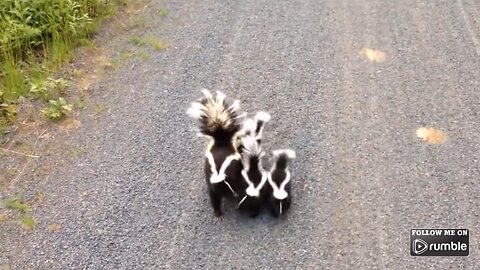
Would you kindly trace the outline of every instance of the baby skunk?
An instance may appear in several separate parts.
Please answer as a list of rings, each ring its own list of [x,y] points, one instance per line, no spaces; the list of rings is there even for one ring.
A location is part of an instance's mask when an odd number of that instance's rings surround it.
[[[243,147],[242,158],[243,169],[241,172],[242,179],[244,184],[239,192],[239,198],[238,208],[242,211],[248,213],[251,217],[255,217],[259,214],[262,203],[264,200],[264,187],[267,181],[268,176],[268,172],[264,170],[261,159],[264,155],[260,145],[254,136],[247,136],[241,139]]]
[[[291,174],[288,167],[291,160],[295,158],[295,151],[288,149],[281,150],[277,150],[273,151],[274,159],[274,163],[268,175],[268,184],[266,189],[268,205],[272,215],[276,217],[283,214],[290,208],[291,202],[291,186],[290,184]]]
[[[238,135],[238,150],[241,154],[243,150],[242,139],[243,138],[248,136],[252,137],[260,144],[263,137],[263,132],[266,122],[270,121],[271,117],[269,113],[262,111],[258,111],[253,119],[249,118],[244,121],[242,130]]]
[[[215,98],[207,89],[202,90],[204,97],[192,104],[186,113],[191,117],[199,120],[200,128],[200,136],[211,138],[207,147],[205,155],[205,162],[204,171],[211,203],[217,220],[223,219],[223,213],[221,207],[223,197],[228,197],[232,198],[237,196],[236,190],[241,190],[243,187],[241,176],[242,167],[241,157],[237,150],[236,140],[237,134],[241,128],[241,124],[239,118],[244,117],[238,113],[240,103],[237,99],[232,103],[226,102],[226,97],[222,92],[217,92]]]
[[[242,190],[240,192],[238,207],[241,211],[246,212],[252,217],[256,217],[259,213],[263,201],[265,196],[264,187],[267,181],[267,172],[264,170],[261,159],[265,155],[261,148],[261,141],[265,124],[271,118],[269,114],[265,112],[258,112],[255,117],[255,119],[247,119],[244,124],[244,135],[241,139],[241,145],[240,150],[242,154],[242,165],[243,163],[242,177],[244,185]]]

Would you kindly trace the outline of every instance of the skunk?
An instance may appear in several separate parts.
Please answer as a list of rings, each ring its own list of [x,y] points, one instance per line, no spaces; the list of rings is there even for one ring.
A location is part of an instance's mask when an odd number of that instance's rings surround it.
[[[260,112],[257,112],[254,118],[253,122],[248,123],[244,124],[246,125],[246,129],[247,135],[254,136],[258,143],[261,144],[261,140],[263,136],[263,132],[265,125],[268,121],[270,121],[271,117],[269,113],[262,111],[258,111]]]
[[[291,195],[291,187],[290,183],[291,175],[289,168],[290,161],[296,157],[294,150],[284,149],[282,150],[277,150],[273,151],[274,163],[268,175],[268,184],[266,189],[267,203],[271,213],[275,217],[284,214],[290,207],[292,198]]]
[[[244,185],[241,178],[242,165],[240,153],[237,150],[238,146],[236,142],[237,134],[242,128],[240,118],[244,117],[239,112],[240,104],[239,100],[235,100],[232,104],[226,101],[226,96],[220,92],[216,92],[215,98],[207,89],[202,90],[204,97],[197,102],[193,102],[187,112],[189,116],[199,120],[200,128],[199,135],[203,137],[207,137],[211,140],[206,149],[204,171],[211,203],[217,220],[223,220],[223,213],[221,207],[223,197],[233,198],[237,196],[237,190],[241,190]]]
[[[238,135],[238,150],[241,154],[244,148],[242,142],[242,138],[247,137],[253,137],[260,145],[263,136],[263,132],[266,122],[270,121],[271,117],[269,113],[262,111],[256,113],[255,118],[251,119],[252,118],[246,119],[243,123],[243,127],[241,131]]]
[[[239,198],[238,207],[240,211],[248,213],[251,217],[255,217],[259,214],[262,204],[265,199],[265,193],[264,189],[268,176],[268,172],[264,170],[261,159],[264,155],[259,142],[257,140],[256,136],[247,136],[242,139],[242,145],[243,149],[242,154],[243,171],[242,169],[241,174],[243,181],[243,187],[239,193]]]

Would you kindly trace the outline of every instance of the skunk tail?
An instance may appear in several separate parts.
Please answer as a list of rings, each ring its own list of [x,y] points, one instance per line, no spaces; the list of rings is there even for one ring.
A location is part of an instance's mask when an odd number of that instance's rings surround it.
[[[201,135],[212,137],[216,140],[231,140],[234,135],[240,130],[241,126],[239,119],[245,115],[239,114],[240,100],[236,100],[230,104],[226,99],[226,95],[221,92],[217,91],[215,97],[207,89],[203,89],[202,92],[204,96],[198,101],[192,103],[190,108],[187,110],[187,114],[191,117],[199,120],[200,125],[199,130]]]
[[[260,160],[264,154],[260,144],[257,141],[255,137],[251,136],[247,136],[241,139],[243,148],[242,155],[242,162],[246,171],[248,171],[250,167],[258,166]]]
[[[274,160],[274,168],[276,169],[285,170],[288,166],[292,159],[296,158],[296,154],[294,150],[288,149],[279,149],[281,150],[277,150],[273,151]]]
[[[269,113],[262,111],[258,111],[255,116],[254,119],[249,119],[245,120],[244,125],[244,132],[246,136],[252,136],[259,140],[263,138],[263,132],[265,125],[268,121],[270,121],[271,117]]]

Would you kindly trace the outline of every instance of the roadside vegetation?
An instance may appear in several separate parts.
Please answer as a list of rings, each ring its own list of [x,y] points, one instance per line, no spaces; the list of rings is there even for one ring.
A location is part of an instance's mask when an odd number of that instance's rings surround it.
[[[34,229],[36,225],[36,221],[35,220],[30,214],[31,208],[29,204],[21,200],[20,196],[16,196],[16,197],[8,199],[4,202],[4,206],[8,209],[18,212],[20,222],[24,228],[29,229]]]
[[[89,38],[95,33],[101,20],[114,14],[118,7],[125,5],[128,0],[114,0],[110,1],[98,0],[1,0],[0,5],[0,137],[3,133],[3,129],[17,117],[19,103],[26,98],[31,99],[37,99],[50,105],[42,112],[47,118],[56,120],[62,117],[70,111],[72,107],[63,97],[67,82],[61,78],[55,78],[55,72],[66,62],[72,58],[75,47],[90,44]]]
[[[37,147],[39,141],[47,138],[54,139],[54,132],[68,133],[81,126],[80,111],[85,109],[92,113],[83,117],[96,121],[102,114],[110,109],[111,104],[92,102],[89,87],[110,69],[115,70],[131,57],[137,57],[142,60],[149,60],[149,54],[166,50],[170,45],[144,30],[152,25],[152,20],[145,13],[149,0],[132,1],[128,0],[0,0],[0,164],[0,191],[7,191],[7,187],[15,186],[31,172],[35,171],[35,176],[40,179],[56,167],[48,161],[40,161],[39,156],[51,156],[60,151],[66,151],[74,158],[87,152],[81,147],[61,142],[54,149]],[[43,193],[38,192],[34,197],[20,194],[8,194],[0,205],[0,224],[14,222],[29,230],[35,230],[40,222],[35,217],[35,209],[43,200]],[[128,43],[121,46],[117,53],[108,54],[110,47],[102,45],[92,38],[105,18],[110,18],[113,23],[106,27],[105,35],[119,35]],[[153,14],[162,19],[168,15],[167,8],[161,8]],[[48,225],[48,231],[54,232],[60,229],[62,225],[54,223]],[[97,39],[104,45],[103,35]],[[55,125],[48,124],[55,120]]]

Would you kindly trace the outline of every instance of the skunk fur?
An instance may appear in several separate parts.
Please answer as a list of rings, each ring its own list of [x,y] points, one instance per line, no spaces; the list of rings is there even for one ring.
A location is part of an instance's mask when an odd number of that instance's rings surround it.
[[[264,111],[260,111],[256,113],[254,119],[250,118],[246,119],[243,123],[243,127],[241,131],[238,136],[238,149],[240,153],[243,151],[242,138],[248,137],[252,137],[260,144],[263,137],[263,131],[266,123],[271,120],[271,115]]]
[[[265,124],[271,118],[269,114],[265,112],[258,112],[253,119],[247,119],[244,123],[244,127],[243,129],[244,135],[241,139],[241,150],[243,169],[241,173],[244,185],[242,190],[239,191],[239,200],[238,207],[241,211],[246,212],[252,217],[256,217],[259,213],[262,204],[265,199],[265,193],[264,188],[267,181],[267,173],[262,164],[262,158],[264,154],[261,147],[261,141]]]
[[[264,188],[267,181],[268,172],[264,170],[261,159],[264,155],[260,145],[254,136],[248,136],[241,139],[243,147],[242,158],[243,170],[240,172],[243,180],[243,185],[241,190],[239,190],[239,200],[238,207],[241,211],[246,212],[252,217],[256,217],[259,213],[262,203],[264,200]]]
[[[273,166],[268,174],[268,184],[266,189],[268,206],[272,215],[276,217],[285,213],[290,207],[292,198],[291,195],[291,182],[290,184],[291,174],[289,168],[290,161],[295,158],[295,151],[288,149],[281,150],[273,150],[274,160]]]
[[[193,103],[187,112],[189,116],[199,120],[199,135],[203,137],[207,137],[211,140],[206,150],[204,171],[211,203],[216,217],[219,220],[223,218],[223,212],[221,208],[222,200],[225,196],[232,198],[237,196],[237,190],[242,190],[244,185],[241,177],[242,165],[240,152],[238,152],[237,135],[242,126],[240,120],[243,116],[238,112],[240,107],[240,102],[236,100],[230,104],[226,99],[226,95],[218,91],[214,97],[207,89],[202,90],[204,97],[198,101]]]

